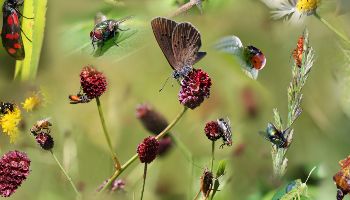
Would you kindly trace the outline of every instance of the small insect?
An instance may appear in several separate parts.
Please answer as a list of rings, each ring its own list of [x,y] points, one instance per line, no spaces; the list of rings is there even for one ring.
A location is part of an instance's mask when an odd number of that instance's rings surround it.
[[[160,17],[157,17],[151,21],[151,25],[156,39],[158,44],[171,67],[174,70],[172,74],[173,78],[178,80],[183,78],[187,76],[192,70],[195,63],[196,63],[206,55],[206,52],[198,52],[201,46],[201,36],[198,30],[191,24],[187,22],[179,23],[169,19]]]
[[[264,54],[263,54],[261,50],[251,45],[244,47],[240,39],[236,36],[230,36],[222,38],[216,45],[216,48],[221,51],[224,52],[229,53],[233,55],[239,59],[242,70],[250,77],[256,80],[258,76],[258,72],[264,68],[266,64],[266,58]]]
[[[77,95],[69,95],[68,97],[70,100],[70,104],[88,103],[89,102],[92,100],[85,94],[78,93]]]
[[[288,129],[284,131],[283,132],[277,129],[272,123],[268,123],[268,125],[265,132],[260,131],[259,133],[263,136],[264,136],[265,139],[269,141],[275,145],[279,148],[286,148],[288,145],[287,139],[285,137],[290,130],[291,129]]]
[[[302,62],[303,47],[304,43],[304,37],[302,36],[300,36],[298,40],[296,49],[294,49],[292,55],[295,61],[296,64],[300,69]]]
[[[272,200],[301,200],[308,196],[308,192],[307,190],[308,188],[306,184],[310,177],[312,173],[316,168],[317,167],[313,167],[308,176],[305,182],[303,183],[301,179],[294,180],[290,182],[286,185],[279,189],[272,198]]]
[[[45,118],[47,119],[43,119],[38,121],[34,124],[30,130],[31,133],[35,136],[42,131],[45,131],[46,133],[50,133],[50,126],[52,126],[52,124],[53,123],[49,122],[49,118]]]
[[[341,167],[341,168],[333,177],[333,179],[337,187],[337,200],[342,200],[346,194],[350,193],[350,156],[349,156],[345,159],[340,161],[339,164]]]
[[[14,110],[14,105],[13,103],[5,102],[0,102],[0,114],[4,114],[4,115],[8,113],[9,112],[13,112]]]
[[[223,144],[219,147],[223,148],[224,145],[231,146],[232,146],[232,135],[230,123],[229,119],[226,120],[222,118],[216,119],[219,126],[222,136],[221,136],[223,140]]]
[[[119,27],[122,23],[131,18],[133,16],[129,16],[118,20],[109,19],[108,21],[102,14],[101,16],[96,18],[95,21],[95,25],[93,29],[90,33],[90,37],[93,48],[95,51],[95,44],[98,47],[102,48],[105,42],[110,39],[115,37],[119,31],[127,31],[125,30],[124,30]],[[117,45],[118,47],[118,45],[114,40],[115,45]]]
[[[4,47],[10,56],[11,56],[17,60],[23,60],[25,57],[25,53],[22,39],[21,34],[22,31],[19,20],[20,16],[21,16],[28,19],[32,19],[33,18],[28,18],[22,15],[19,10],[19,7],[23,5],[24,0],[5,0],[3,4],[2,11],[3,9],[3,23],[1,35],[2,39],[2,42]],[[32,41],[23,33],[30,42]]]

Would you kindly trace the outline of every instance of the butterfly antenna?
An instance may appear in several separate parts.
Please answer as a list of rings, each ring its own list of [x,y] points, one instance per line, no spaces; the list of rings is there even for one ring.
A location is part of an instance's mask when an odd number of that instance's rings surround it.
[[[159,92],[161,92],[164,88],[170,77],[171,76],[167,77],[167,78],[163,84],[161,88],[160,90],[159,88]]]
[[[309,179],[312,173],[316,168],[316,166],[314,166],[308,175],[307,179],[306,180],[305,182],[306,184]]]

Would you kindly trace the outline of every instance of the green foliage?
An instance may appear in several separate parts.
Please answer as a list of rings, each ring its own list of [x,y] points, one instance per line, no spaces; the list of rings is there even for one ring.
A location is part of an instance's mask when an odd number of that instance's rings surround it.
[[[94,15],[91,15],[91,18],[83,20],[79,19],[79,23],[73,22],[69,23],[62,31],[62,38],[61,38],[65,45],[64,50],[70,54],[81,53],[86,55],[90,55],[95,57],[102,58],[107,57],[114,61],[117,61],[130,55],[136,52],[144,46],[144,31],[146,26],[143,21],[136,16],[122,23],[120,26],[120,28],[125,31],[118,31],[115,37],[110,39],[105,42],[102,48],[97,48],[96,44],[94,50],[89,35],[94,27]],[[113,19],[117,20],[129,16],[127,15],[120,15],[116,16],[112,11],[106,14],[107,19]]]
[[[24,2],[23,15],[29,18],[34,17],[34,19],[29,19],[23,18],[21,27],[23,31],[28,37],[32,42],[28,41],[26,37],[22,37],[25,50],[25,59],[21,61],[17,61],[16,63],[15,78],[18,78],[22,80],[27,80],[31,79],[31,80],[35,79],[38,68],[40,58],[41,50],[44,38],[44,33],[46,18],[47,0],[26,0]]]
[[[220,185],[219,178],[225,174],[226,164],[227,163],[226,160],[221,160],[219,163],[216,173],[216,176],[214,182],[212,194],[211,199],[213,199],[215,195],[218,190]]]

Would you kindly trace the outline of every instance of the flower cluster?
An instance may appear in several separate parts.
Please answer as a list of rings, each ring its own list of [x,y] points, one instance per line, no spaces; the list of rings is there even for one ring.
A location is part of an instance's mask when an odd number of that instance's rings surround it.
[[[30,161],[26,154],[18,151],[11,151],[2,156],[0,160],[0,195],[3,197],[7,197],[11,196],[27,177],[29,175],[30,169],[29,170],[30,165]]]
[[[158,153],[159,147],[160,144],[156,138],[152,136],[150,136],[146,138],[138,145],[137,150],[138,156],[141,162],[142,163],[150,164],[156,157]]]
[[[137,117],[145,128],[147,130],[151,133],[156,135],[160,133],[168,126],[168,122],[164,116],[160,113],[154,109],[148,104],[140,104],[136,109],[136,115]],[[166,136],[160,139],[159,142],[159,146],[158,155],[162,156],[166,154],[171,148],[173,144],[173,142],[170,136],[166,135]]]
[[[180,92],[179,90],[178,98],[181,104],[191,109],[195,109],[197,107],[203,102],[205,98],[209,98],[210,94],[210,90],[211,84],[212,84],[211,79],[207,73],[200,69],[194,69],[183,79],[182,79],[180,83],[181,87]]]
[[[0,123],[2,130],[2,132],[9,136],[10,137],[10,141],[11,143],[15,142],[19,132],[18,126],[21,120],[21,112],[17,105],[12,104],[11,109],[5,109],[5,111],[0,114]]]
[[[32,111],[38,108],[43,102],[43,98],[41,94],[39,93],[33,93],[30,97],[26,98],[24,102],[22,104],[23,109],[27,111],[27,112]]]
[[[80,74],[80,79],[81,87],[83,91],[87,96],[90,99],[97,98],[95,97],[100,97],[106,90],[107,86],[107,82],[106,78],[102,72],[97,71],[94,67],[90,66],[85,66],[82,70]]]

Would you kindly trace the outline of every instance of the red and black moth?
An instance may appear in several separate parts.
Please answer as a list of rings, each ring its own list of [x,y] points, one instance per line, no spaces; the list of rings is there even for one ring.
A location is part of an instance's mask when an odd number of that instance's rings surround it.
[[[5,0],[2,8],[3,14],[3,23],[1,35],[3,45],[6,50],[10,56],[11,56],[17,60],[23,60],[25,57],[25,52],[21,35],[21,30],[22,32],[19,19],[21,15],[25,18],[27,18],[23,16],[18,9],[19,9],[19,7],[23,5],[24,0]],[[28,38],[27,39],[30,41]]]

